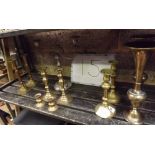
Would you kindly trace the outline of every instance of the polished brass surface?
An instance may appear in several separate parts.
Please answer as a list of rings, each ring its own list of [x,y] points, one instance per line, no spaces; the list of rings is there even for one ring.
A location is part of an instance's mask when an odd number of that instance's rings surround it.
[[[63,71],[62,67],[58,67],[58,71],[57,69],[58,73],[57,75],[59,80],[58,81],[58,82],[61,87],[61,95],[59,99],[57,101],[58,104],[67,105],[72,101],[72,97],[68,94],[66,94],[66,92],[64,88],[64,82],[63,75],[62,71]]]
[[[119,95],[116,91],[115,83],[116,75],[116,66],[118,62],[115,60],[111,61],[110,60],[111,66],[111,75],[110,76],[111,86],[110,90],[108,94],[108,102],[112,104],[117,105],[118,104],[120,100],[120,96]]]
[[[41,93],[37,93],[34,97],[35,97],[36,103],[36,107],[40,108],[44,106],[45,103],[43,101],[42,94]]]
[[[59,68],[63,68],[62,67],[60,59],[60,56],[56,54],[55,57],[55,59],[57,63],[57,74],[59,71],[58,72]],[[64,80],[64,89],[66,90],[70,88],[72,84],[69,80]],[[54,89],[57,91],[61,91],[61,84],[60,86],[59,82],[56,82],[54,86]]]
[[[58,105],[57,105],[55,100],[52,100],[48,102],[48,111],[51,111],[52,112],[57,110],[58,109]]]
[[[25,83],[23,82],[18,69],[16,64],[16,60],[12,60],[12,64],[15,71],[15,73],[20,83],[19,89],[18,90],[18,94],[23,95],[25,95],[27,93],[28,89],[25,85]]]
[[[143,122],[143,118],[144,118],[140,112],[138,111],[138,107],[139,109],[141,103],[145,100],[146,96],[146,93],[141,90],[142,79],[144,74],[143,75],[145,65],[147,60],[147,52],[151,50],[155,50],[155,43],[154,41],[138,40],[139,41],[130,42],[125,45],[134,52],[135,64],[136,64],[135,79],[135,84],[134,89],[129,89],[129,91],[127,92],[129,100],[130,100],[132,105],[132,109],[129,111],[124,113],[124,116],[126,120],[132,124],[142,124]]]
[[[104,89],[104,93],[102,98],[102,102],[97,105],[95,109],[95,111],[96,115],[97,115],[102,118],[111,118],[115,115],[116,111],[114,107],[108,102],[108,92],[110,88],[110,76],[112,73],[111,69],[105,69],[101,71],[103,74],[103,79],[102,88]]]
[[[45,86],[45,92],[46,90],[44,97],[43,95],[43,100],[46,102],[48,102],[55,99],[55,96],[49,89],[47,76],[46,69],[45,69],[41,70],[41,72],[42,80]]]
[[[27,58],[25,54],[22,56],[23,60],[25,69],[29,76],[29,80],[27,81],[26,86],[29,88],[33,88],[36,84],[32,76],[29,65],[28,64]]]

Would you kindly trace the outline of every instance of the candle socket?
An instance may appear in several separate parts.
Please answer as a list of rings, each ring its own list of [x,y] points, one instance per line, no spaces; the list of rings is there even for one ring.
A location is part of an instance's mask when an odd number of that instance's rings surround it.
[[[114,107],[109,103],[108,98],[108,92],[110,88],[110,78],[111,70],[109,69],[104,69],[101,71],[103,74],[103,80],[102,87],[104,91],[103,93],[102,102],[97,105],[95,109],[95,111],[96,115],[97,115],[102,118],[108,119],[113,117],[115,115],[116,111]]]

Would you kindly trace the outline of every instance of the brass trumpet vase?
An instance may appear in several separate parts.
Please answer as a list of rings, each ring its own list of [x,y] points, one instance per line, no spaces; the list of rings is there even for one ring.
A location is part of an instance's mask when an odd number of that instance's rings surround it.
[[[129,89],[127,93],[128,97],[131,102],[132,106],[132,109],[128,111],[124,112],[124,116],[127,121],[132,124],[143,124],[143,121],[144,117],[138,110],[141,104],[146,98],[146,94],[145,92],[141,90],[141,86],[143,82],[144,68],[147,61],[147,55],[149,51],[154,50],[155,50],[155,41],[140,39],[142,40],[138,40],[130,42],[127,43],[126,46],[127,47],[134,53],[135,64],[136,68],[135,75],[135,82],[134,87],[133,89]]]
[[[95,109],[95,114],[102,118],[106,119],[110,119],[111,118],[115,115],[116,111],[116,110],[108,101],[108,91],[110,88],[110,80],[111,70],[109,69],[105,69],[101,71],[103,74],[103,80],[102,87],[104,90],[104,94],[102,98],[102,102],[97,105]]]

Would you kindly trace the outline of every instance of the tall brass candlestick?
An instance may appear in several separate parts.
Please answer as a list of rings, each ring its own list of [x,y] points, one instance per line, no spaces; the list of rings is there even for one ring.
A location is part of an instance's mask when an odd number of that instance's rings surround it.
[[[58,82],[61,87],[61,95],[57,102],[58,104],[67,105],[72,101],[72,97],[68,94],[66,94],[64,86],[64,82],[62,70],[63,70],[60,66],[57,71],[58,71],[57,75],[59,80]]]
[[[108,94],[108,102],[112,104],[117,105],[118,104],[120,100],[120,96],[119,95],[116,91],[115,83],[116,73],[116,69],[117,61],[113,60],[114,61],[110,61],[111,65],[111,73],[110,77],[111,81],[110,79],[111,83],[111,87],[110,90]]]
[[[57,53],[55,56],[55,59],[57,63],[57,72],[59,72],[59,69],[62,68],[61,61],[60,62],[60,57]],[[64,80],[64,89],[66,90],[70,88],[72,84],[70,81],[66,80]],[[61,91],[61,85],[59,85],[59,82],[56,82],[54,86],[54,89],[57,91]]]
[[[29,65],[28,64],[27,58],[25,54],[21,57],[23,58],[24,66],[27,73],[28,71],[29,78],[28,82],[26,84],[27,87],[31,88],[35,86],[36,84],[32,77],[32,76]]]
[[[105,69],[101,71],[103,74],[103,80],[102,87],[104,90],[102,100],[102,102],[97,105],[95,109],[95,111],[96,115],[100,116],[102,118],[111,118],[115,115],[116,111],[114,107],[108,102],[108,92],[110,88],[110,80],[111,70],[109,69]]]
[[[46,70],[44,68],[41,72],[42,80],[45,86],[45,92],[46,90],[44,97],[43,95],[43,100],[46,102],[48,102],[55,99],[55,95],[49,90],[48,82]]]
[[[142,124],[143,122],[143,118],[142,114],[138,111],[138,109],[140,106],[141,102],[143,102],[144,101],[146,97],[146,93],[143,91],[141,89],[142,80],[144,68],[147,60],[147,52],[149,52],[151,50],[155,50],[155,41],[150,41],[142,39],[143,40],[139,40],[132,42],[127,43],[126,46],[134,52],[135,59],[136,65],[136,71],[135,84],[134,89],[129,89],[127,93],[128,95],[129,100],[130,100],[132,105],[132,109],[129,111],[124,113],[125,117],[126,120],[133,124]]]
[[[12,60],[12,64],[15,71],[15,73],[20,83],[19,89],[18,90],[18,94],[23,95],[25,95],[26,94],[28,90],[27,87],[26,87],[24,82],[23,82],[18,69],[16,64],[16,60]]]

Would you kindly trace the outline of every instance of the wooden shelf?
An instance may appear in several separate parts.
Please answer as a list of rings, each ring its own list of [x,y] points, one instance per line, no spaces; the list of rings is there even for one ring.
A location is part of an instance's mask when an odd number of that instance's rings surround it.
[[[39,108],[35,107],[35,103],[34,96],[35,94],[40,92],[40,93],[44,94],[44,86],[42,82],[41,81],[41,77],[37,74],[33,74],[34,79],[38,82],[37,83],[36,87],[32,89],[24,96],[22,96],[18,95],[17,91],[19,87],[19,83],[18,81],[10,83],[11,84],[7,85],[1,89],[0,94],[0,100],[7,102],[7,103],[17,105],[42,114],[45,115],[66,121],[75,124],[101,124],[110,125],[108,124],[117,125],[126,125],[129,123],[124,120],[123,114],[124,110],[125,110],[129,109],[130,105],[129,101],[128,101],[126,93],[129,88],[132,86],[124,83],[119,83],[117,84],[118,88],[117,90],[121,95],[121,100],[120,104],[116,107],[117,112],[116,116],[112,119],[103,119],[95,115],[94,110],[96,105],[100,102],[101,102],[102,93],[102,89],[98,87],[75,84],[71,85],[73,86],[68,90],[68,92],[73,98],[73,100],[71,104],[67,106],[59,106],[58,110],[54,112],[50,112],[48,111],[48,107],[46,104],[43,108]],[[148,94],[147,100],[141,105],[140,110],[145,116],[144,124],[155,124],[155,98],[154,94],[155,92],[155,87],[145,86],[146,93]],[[49,76],[50,89],[51,88],[52,89],[54,84],[56,81],[55,77],[53,77]],[[27,76],[25,76],[23,81],[27,81]],[[57,98],[60,94],[61,93],[57,92],[56,92]]]
[[[32,33],[36,33],[40,32],[49,31],[48,29],[9,29],[11,30],[7,29],[6,31],[4,30],[5,31],[1,30],[0,31],[0,38],[12,37],[15,36],[27,34]]]

